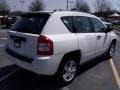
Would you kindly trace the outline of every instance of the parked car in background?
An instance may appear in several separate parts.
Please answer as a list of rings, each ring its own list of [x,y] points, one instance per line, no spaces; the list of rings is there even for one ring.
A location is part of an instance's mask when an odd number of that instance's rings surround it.
[[[2,25],[2,23],[4,16],[0,16],[0,25]]]
[[[8,17],[9,23],[10,21],[11,26],[16,22],[17,18],[18,17]]]
[[[99,17],[100,20],[108,27],[112,29],[112,23],[106,21],[103,17]]]
[[[106,23],[107,22],[114,24],[112,23],[116,20],[114,19],[106,19]]]
[[[112,29],[112,25],[113,27],[112,23],[107,22],[103,22],[106,26]]]
[[[98,17],[99,19],[105,22],[105,19],[102,17]]]
[[[107,57],[112,57],[114,56],[115,48],[117,40],[117,36],[112,30],[112,29],[106,27],[104,23],[97,17],[93,15],[81,12],[63,11],[57,11],[55,12],[34,12],[23,14],[22,13],[21,18],[16,21],[11,30],[8,31],[8,42],[5,50],[6,50],[7,55],[12,62],[23,68],[31,71],[38,74],[47,75],[53,75],[59,78],[59,80],[63,81],[65,83],[69,83],[73,81],[76,75],[76,73],[78,69],[78,65],[93,59],[99,56],[104,55]]]
[[[120,25],[120,20],[116,20],[112,22],[114,26],[115,25]]]

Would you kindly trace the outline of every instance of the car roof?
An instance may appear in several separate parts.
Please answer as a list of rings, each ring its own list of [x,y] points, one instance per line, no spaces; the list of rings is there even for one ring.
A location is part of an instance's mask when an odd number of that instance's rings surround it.
[[[60,16],[67,16],[71,15],[76,16],[85,16],[90,17],[99,18],[94,15],[87,13],[79,11],[35,11],[33,12],[29,12],[23,13],[23,15],[26,14],[51,14],[49,15],[54,14],[56,14]]]
[[[87,17],[93,17],[96,18],[96,16],[91,14],[93,14],[85,13],[85,12],[82,12],[80,11],[78,12],[78,11],[63,11],[63,12],[61,12],[61,13],[63,13],[63,14],[65,13],[65,14],[68,14],[69,15],[70,12],[73,16],[87,16]],[[60,12],[59,13],[60,13]]]
[[[25,12],[21,15],[30,14],[52,14],[54,12],[52,11],[34,11],[32,12]]]

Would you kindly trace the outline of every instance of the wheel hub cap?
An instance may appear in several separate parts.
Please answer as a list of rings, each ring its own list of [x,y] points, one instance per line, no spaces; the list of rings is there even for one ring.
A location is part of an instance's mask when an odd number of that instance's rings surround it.
[[[115,48],[113,44],[110,49],[110,56],[113,56],[115,51]]]
[[[76,65],[75,61],[72,61],[72,60],[68,62],[67,63],[64,68],[63,73],[63,79],[68,82],[69,81],[71,81],[74,77],[76,73]]]

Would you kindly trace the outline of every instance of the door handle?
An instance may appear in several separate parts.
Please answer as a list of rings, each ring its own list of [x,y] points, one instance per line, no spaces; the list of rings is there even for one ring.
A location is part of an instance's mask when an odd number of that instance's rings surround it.
[[[97,38],[99,40],[100,40],[102,36],[98,35]]]

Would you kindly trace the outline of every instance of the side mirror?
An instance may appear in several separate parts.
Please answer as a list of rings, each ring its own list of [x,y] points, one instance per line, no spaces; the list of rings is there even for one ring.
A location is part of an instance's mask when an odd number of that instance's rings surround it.
[[[113,30],[113,28],[111,27],[107,27],[106,32],[107,33]]]

